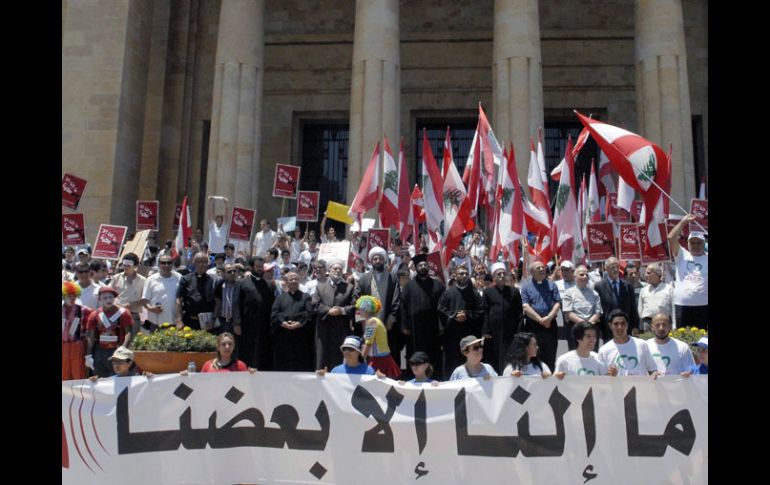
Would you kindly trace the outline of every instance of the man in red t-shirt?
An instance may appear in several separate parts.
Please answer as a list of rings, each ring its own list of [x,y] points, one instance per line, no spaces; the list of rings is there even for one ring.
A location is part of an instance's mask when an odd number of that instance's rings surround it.
[[[108,377],[115,374],[108,359],[120,345],[129,346],[132,336],[131,331],[133,320],[129,311],[115,305],[115,299],[118,295],[117,290],[108,286],[99,288],[98,297],[101,308],[91,313],[86,324],[87,336],[87,351],[85,357],[85,365],[91,368],[98,377]]]

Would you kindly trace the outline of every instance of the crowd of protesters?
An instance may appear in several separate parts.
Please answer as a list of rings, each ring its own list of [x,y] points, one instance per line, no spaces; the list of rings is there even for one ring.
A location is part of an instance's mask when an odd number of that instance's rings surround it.
[[[209,241],[205,241],[200,228],[178,255],[169,240],[161,248],[151,239],[144,255],[126,253],[115,264],[91,258],[88,246],[62,248],[62,380],[112,376],[125,361],[134,335],[155,332],[165,321],[180,328],[204,329],[220,336],[218,359],[208,363],[211,370],[252,370],[374,373],[418,383],[473,377],[536,375],[653,375],[707,373],[707,337],[692,348],[669,335],[673,327],[695,326],[708,331],[708,256],[703,233],[690,231],[687,248],[678,244],[680,232],[694,217],[688,213],[667,237],[673,261],[646,265],[610,258],[589,266],[583,261],[542,261],[529,254],[527,240],[521,240],[524,257],[517,261],[491,260],[483,232],[468,233],[454,254],[446,274],[433,274],[427,260],[427,238],[416,245],[394,236],[390,248],[373,247],[367,251],[366,234],[349,232],[352,255],[348,261],[319,259],[319,244],[338,241],[339,234],[323,220],[319,234],[297,228],[290,235],[263,219],[253,242],[227,241],[225,219],[210,208]],[[570,352],[556,356],[561,326]],[[646,341],[636,338],[641,332],[654,332],[654,338]]]

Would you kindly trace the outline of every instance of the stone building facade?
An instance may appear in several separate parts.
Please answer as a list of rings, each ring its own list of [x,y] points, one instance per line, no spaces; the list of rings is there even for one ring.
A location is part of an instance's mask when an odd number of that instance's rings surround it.
[[[62,170],[90,181],[80,208],[86,215],[87,235],[92,240],[100,223],[127,225],[133,231],[136,199],[160,200],[160,239],[170,238],[174,206],[188,193],[195,225],[206,229],[205,204],[207,195],[226,195],[233,205],[257,209],[258,218],[293,214],[294,205],[271,197],[275,163],[299,164],[305,172],[300,188],[327,192],[330,199],[351,202],[376,142],[385,134],[396,153],[402,136],[413,185],[421,127],[454,125],[474,128],[479,101],[484,106],[499,140],[513,142],[523,183],[527,173],[529,141],[539,127],[576,125],[572,108],[634,131],[667,148],[673,145],[673,196],[683,204],[696,194],[696,183],[708,168],[708,2],[704,0],[265,0],[62,0]],[[459,148],[455,160],[466,156]]]

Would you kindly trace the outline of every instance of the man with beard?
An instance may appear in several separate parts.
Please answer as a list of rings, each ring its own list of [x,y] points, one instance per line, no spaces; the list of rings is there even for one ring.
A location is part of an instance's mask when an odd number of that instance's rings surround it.
[[[185,325],[197,330],[201,329],[199,318],[202,313],[212,317],[215,303],[214,294],[215,278],[206,273],[210,259],[205,252],[197,252],[193,258],[194,272],[187,274],[180,279],[176,297],[176,323],[177,329],[182,329]]]
[[[483,290],[484,319],[482,333],[485,339],[489,339],[485,344],[485,358],[495,369],[501,375],[507,363],[506,354],[515,334],[518,330],[522,319],[522,299],[520,291],[516,288],[505,284],[507,272],[504,262],[493,263],[491,270],[495,284]]]
[[[672,326],[670,317],[665,313],[660,312],[652,317],[651,327],[655,337],[645,342],[656,365],[658,371],[660,375],[673,375],[682,374],[695,364],[692,353],[688,345],[680,340],[673,338],[669,336]]]
[[[273,333],[273,365],[275,371],[313,371],[314,358],[313,345],[313,328],[310,324],[313,315],[311,297],[299,290],[299,274],[290,271],[286,276],[287,286],[287,291],[281,294],[274,302],[271,314],[271,329]]]
[[[237,281],[235,288],[233,302],[233,328],[236,339],[236,347],[238,358],[251,367],[261,370],[272,370],[272,349],[270,343],[270,316],[274,300],[274,291],[263,278],[264,257],[256,256],[250,256],[248,262],[251,267],[251,273]]]
[[[470,282],[468,268],[464,265],[459,265],[454,268],[455,285],[448,287],[439,300],[438,308],[446,323],[442,337],[442,343],[444,350],[444,366],[445,372],[450,372],[461,364],[464,360],[459,347],[460,340],[467,335],[480,335],[483,315],[483,305],[481,296],[474,289]]]
[[[336,260],[329,265],[329,276],[326,283],[319,283],[312,298],[312,304],[315,315],[315,369],[332,369],[343,362],[339,349],[346,337],[352,333],[351,321],[355,311],[353,295],[355,287],[343,280],[343,262]]]
[[[417,271],[417,277],[406,284],[401,295],[400,307],[401,313],[401,325],[403,333],[410,336],[411,348],[406,350],[410,354],[417,351],[423,351],[428,354],[435,371],[436,375],[443,375],[443,369],[440,348],[440,332],[442,315],[438,312],[438,301],[446,289],[439,279],[429,277],[429,267],[426,254],[422,253],[413,258]]]
[[[556,316],[561,307],[561,300],[559,292],[554,283],[546,278],[546,266],[539,260],[531,264],[529,270],[533,278],[523,284],[521,289],[522,305],[525,317],[523,331],[534,333],[541,352],[542,360],[550,369],[554,369],[558,342],[558,333],[556,321]]]
[[[387,255],[386,250],[377,245],[369,250],[369,260],[372,265],[372,271],[366,273],[359,279],[353,299],[354,303],[361,295],[369,295],[377,297],[382,302],[382,309],[377,316],[384,324],[388,331],[388,343],[391,353],[398,364],[401,368],[401,352],[404,346],[404,339],[398,324],[401,293],[401,288],[399,284],[397,275],[387,271],[386,267]],[[354,330],[355,334],[359,336],[363,335],[362,322],[356,322]]]

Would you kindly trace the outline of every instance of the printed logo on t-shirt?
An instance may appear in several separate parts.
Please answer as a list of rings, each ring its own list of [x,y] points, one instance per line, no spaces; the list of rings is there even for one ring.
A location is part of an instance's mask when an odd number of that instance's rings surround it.
[[[668,369],[671,360],[670,357],[661,354],[656,352],[652,354],[653,359],[654,358],[658,358],[664,361],[666,369],[667,367]]]
[[[593,371],[589,369],[582,367],[577,371],[577,375],[579,376],[586,375],[595,375],[597,374]]]
[[[638,365],[638,361],[637,357],[621,354],[616,357],[615,362],[619,367],[629,370],[635,369]],[[634,365],[624,365],[624,361],[629,364],[632,360]]]

